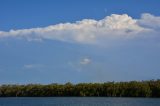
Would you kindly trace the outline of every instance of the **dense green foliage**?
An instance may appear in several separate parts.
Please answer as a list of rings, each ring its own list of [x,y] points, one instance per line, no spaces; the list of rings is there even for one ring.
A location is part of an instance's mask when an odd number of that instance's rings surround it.
[[[19,85],[1,85],[0,88],[0,97],[41,97],[64,96],[95,96],[114,97],[160,97],[160,80],[152,80],[150,81],[145,81],[137,82],[139,81],[121,82],[116,82],[98,83],[86,83],[74,84],[68,83],[61,85],[63,84],[53,84],[45,85],[37,84]]]

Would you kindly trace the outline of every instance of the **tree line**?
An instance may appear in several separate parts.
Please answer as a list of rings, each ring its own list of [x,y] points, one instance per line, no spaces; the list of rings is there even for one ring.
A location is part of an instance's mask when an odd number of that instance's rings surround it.
[[[116,82],[96,83],[87,83],[71,84],[73,83],[59,84],[55,83],[46,85],[38,84],[16,85],[0,85],[0,97],[59,97],[63,96],[70,97],[76,96],[74,97],[86,97],[84,96],[91,97],[134,97],[160,97],[160,80],[151,80],[149,81],[138,81],[120,82]]]

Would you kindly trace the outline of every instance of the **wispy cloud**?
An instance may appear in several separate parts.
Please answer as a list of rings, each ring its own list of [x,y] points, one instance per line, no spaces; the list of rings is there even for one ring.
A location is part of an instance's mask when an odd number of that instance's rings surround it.
[[[79,72],[87,70],[91,65],[93,61],[91,58],[85,56],[80,58],[76,61],[74,60],[68,62],[68,65],[75,70]]]
[[[80,62],[81,65],[86,65],[91,63],[91,59],[87,58],[83,58]]]
[[[15,30],[11,29],[11,30],[7,32],[5,31],[0,31],[0,38],[8,37],[25,38],[29,40],[29,41],[36,40],[41,41],[44,39],[57,40],[66,42],[70,42],[84,44],[93,44],[112,39],[132,39],[146,36],[155,34],[160,33],[160,30],[156,30],[160,28],[160,16],[155,16],[147,13],[142,15],[140,19],[135,19],[131,17],[126,14],[119,15],[117,14],[113,14],[109,16],[107,16],[103,19],[99,20],[89,19],[84,19],[80,21],[76,21],[75,23],[62,23],[45,27],[39,28],[21,29]]]
[[[27,69],[40,68],[44,67],[44,65],[40,64],[25,64],[23,67]]]

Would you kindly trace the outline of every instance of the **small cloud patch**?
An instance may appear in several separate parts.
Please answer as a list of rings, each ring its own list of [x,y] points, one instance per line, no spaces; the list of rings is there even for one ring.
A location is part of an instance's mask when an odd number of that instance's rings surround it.
[[[91,63],[91,59],[87,58],[83,58],[80,62],[81,65],[86,65]]]

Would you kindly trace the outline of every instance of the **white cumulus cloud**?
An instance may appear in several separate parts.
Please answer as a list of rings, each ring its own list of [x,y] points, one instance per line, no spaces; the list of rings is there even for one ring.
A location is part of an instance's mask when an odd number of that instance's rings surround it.
[[[160,31],[160,21],[160,17],[152,15],[148,13],[142,15],[140,19],[134,19],[126,14],[119,15],[117,14],[113,14],[109,16],[107,16],[103,19],[99,20],[89,19],[84,19],[80,21],[76,21],[75,23],[62,23],[45,27],[39,28],[21,29],[15,30],[11,29],[10,31],[0,31],[0,38],[8,37],[25,38],[29,40],[29,41],[36,40],[40,41],[44,39],[57,40],[67,42],[77,43],[86,44],[92,44],[97,43],[103,41],[108,41],[111,39],[131,39],[145,36],[152,35],[152,33],[159,33]]]
[[[141,19],[138,20],[138,24],[144,27],[147,27],[153,29],[153,30],[160,29],[160,17],[157,17],[147,13],[143,14],[142,13]]]

